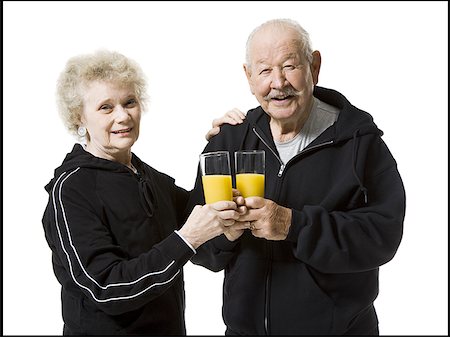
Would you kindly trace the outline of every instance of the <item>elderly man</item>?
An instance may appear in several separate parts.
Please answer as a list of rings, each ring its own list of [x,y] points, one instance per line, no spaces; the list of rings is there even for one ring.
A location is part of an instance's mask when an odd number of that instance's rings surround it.
[[[191,261],[214,271],[225,270],[223,302],[223,318],[227,328],[226,334],[358,334],[379,334],[377,317],[373,303],[377,296],[379,267],[392,259],[401,241],[405,209],[405,190],[394,159],[381,137],[382,133],[374,123],[371,115],[355,107],[339,92],[317,86],[321,62],[320,52],[312,50],[308,34],[298,23],[290,20],[272,20],[256,28],[249,37],[247,44],[247,57],[244,69],[252,92],[261,106],[249,111],[243,124],[222,126],[220,133],[211,139],[204,152],[221,150],[235,151],[243,149],[264,149],[266,157],[265,197],[249,197],[244,200],[248,210],[239,220],[248,223],[248,229],[237,229],[226,233],[201,246]],[[198,175],[193,202],[201,202],[202,192],[201,180]]]

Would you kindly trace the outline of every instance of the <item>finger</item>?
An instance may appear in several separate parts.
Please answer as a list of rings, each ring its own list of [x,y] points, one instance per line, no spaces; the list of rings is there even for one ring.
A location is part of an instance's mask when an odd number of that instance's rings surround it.
[[[251,232],[254,237],[263,238],[264,236],[263,232],[259,229],[255,229],[251,231]]]
[[[266,201],[267,200],[261,197],[247,197],[249,198],[245,198],[245,205],[250,208],[256,209],[257,208],[261,208],[265,205]]]
[[[250,226],[250,222],[248,221],[243,222],[239,221],[235,221],[233,225],[229,228],[232,228],[234,230],[241,230],[248,229]]]
[[[233,117],[233,115],[229,112],[228,111],[225,115],[220,118],[216,119],[213,120],[212,125],[213,127],[217,127],[223,125],[223,124],[227,124],[236,125],[237,123],[237,122]]]
[[[237,212],[241,215],[244,215],[246,212],[247,214],[248,208],[245,206],[240,206],[237,208]]]
[[[244,113],[238,109],[236,108],[235,108],[230,111],[233,115],[233,117],[239,124],[243,122],[243,121],[246,117]]]
[[[247,212],[246,213],[242,215],[242,214],[238,217],[237,221],[243,222],[247,222],[256,221],[258,219],[255,213]]]
[[[234,210],[223,210],[225,211],[220,211],[218,214],[220,218],[225,220],[229,219],[233,219],[233,221],[239,219],[240,214]]]
[[[233,197],[237,197],[242,195],[240,191],[234,188],[232,188],[233,196]]]
[[[220,127],[213,127],[213,128],[209,130],[205,136],[206,140],[209,141],[213,136],[217,135],[220,131]]]
[[[221,221],[224,226],[227,227],[233,226],[235,224],[235,220],[229,219],[227,220],[223,220]]]
[[[244,197],[240,196],[236,196],[238,197],[233,198],[233,200],[236,204],[236,205],[240,206],[244,206],[245,205],[245,201]]]
[[[226,123],[234,125],[242,123],[242,121],[240,117],[236,114],[232,113],[231,114],[226,116],[225,119],[225,121]]]
[[[209,205],[212,207],[212,208],[218,211],[229,210],[236,210],[237,208],[237,206],[235,202],[233,201],[219,201]]]

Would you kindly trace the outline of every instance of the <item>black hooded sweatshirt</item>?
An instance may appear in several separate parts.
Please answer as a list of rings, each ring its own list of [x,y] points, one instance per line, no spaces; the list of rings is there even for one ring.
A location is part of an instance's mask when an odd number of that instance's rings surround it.
[[[124,165],[96,157],[84,150],[81,145],[76,144],[60,166],[55,171],[54,177],[45,188],[49,194],[49,201],[42,220],[47,241],[52,251],[53,268],[56,276],[62,287],[62,312],[64,323],[64,334],[106,334],[185,335],[183,267],[195,252],[173,231],[179,228],[185,219],[184,212],[188,198],[188,192],[176,186],[172,178],[153,169],[133,154],[132,163],[139,170],[137,176]]]
[[[312,334],[358,334],[378,326],[373,303],[378,293],[378,268],[393,258],[401,241],[405,208],[405,190],[394,159],[381,137],[382,133],[377,127],[369,114],[352,106],[344,96],[333,90],[316,87],[313,96],[340,109],[338,120],[284,166],[281,160],[271,134],[268,115],[259,107],[248,112],[245,122],[236,126],[224,125],[218,135],[209,142],[203,152],[229,150],[231,159],[235,150],[250,149],[263,149],[266,154],[265,198],[270,199],[282,206],[292,209],[292,220],[287,239],[280,241],[271,241],[254,237],[248,229],[237,241],[229,242],[223,234],[201,246],[191,261],[214,271],[225,270],[223,293],[223,317],[229,334]],[[203,202],[203,191],[199,172],[191,202],[194,204]],[[234,163],[232,159],[233,181],[234,185]]]

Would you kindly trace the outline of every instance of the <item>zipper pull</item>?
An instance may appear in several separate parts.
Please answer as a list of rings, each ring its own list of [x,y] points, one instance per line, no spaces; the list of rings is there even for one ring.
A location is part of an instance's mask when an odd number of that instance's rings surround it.
[[[278,173],[278,177],[281,177],[285,168],[285,164],[282,164],[280,167],[280,169]]]

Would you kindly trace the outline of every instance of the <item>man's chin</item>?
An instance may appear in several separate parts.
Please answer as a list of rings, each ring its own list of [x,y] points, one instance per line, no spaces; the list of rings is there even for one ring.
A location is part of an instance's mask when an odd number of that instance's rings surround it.
[[[266,110],[272,118],[279,120],[293,118],[291,117],[295,116],[296,112],[295,108],[292,106],[282,106],[269,104],[268,109],[269,110]]]

